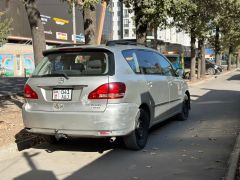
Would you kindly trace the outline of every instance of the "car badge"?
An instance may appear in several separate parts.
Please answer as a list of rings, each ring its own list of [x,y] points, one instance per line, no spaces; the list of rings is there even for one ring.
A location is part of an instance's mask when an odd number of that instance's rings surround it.
[[[63,104],[57,103],[53,103],[53,109],[57,111],[59,111],[63,110],[64,106]]]
[[[61,76],[58,80],[58,84],[63,84],[64,82],[64,78],[62,77]]]

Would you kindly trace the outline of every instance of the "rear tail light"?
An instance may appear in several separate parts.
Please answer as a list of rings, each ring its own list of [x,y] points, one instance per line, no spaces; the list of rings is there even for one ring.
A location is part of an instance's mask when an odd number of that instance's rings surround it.
[[[24,97],[28,99],[38,99],[38,96],[36,92],[27,84],[26,84],[24,88]]]
[[[125,94],[126,88],[125,84],[120,82],[115,82],[111,83],[107,83],[100,86],[89,94],[88,97],[88,99],[118,99],[123,98]]]

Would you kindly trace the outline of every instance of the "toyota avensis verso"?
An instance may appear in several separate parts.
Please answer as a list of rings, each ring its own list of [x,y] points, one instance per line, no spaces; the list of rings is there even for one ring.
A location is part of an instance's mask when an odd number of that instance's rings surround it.
[[[143,148],[147,142],[148,132],[149,128],[156,124],[173,116],[183,120],[188,118],[190,106],[190,94],[186,83],[180,76],[182,70],[175,70],[169,61],[155,50],[138,45],[129,45],[127,42],[123,43],[112,42],[105,46],[83,46],[58,48],[44,51],[44,58],[37,66],[34,72],[27,82],[24,89],[24,95],[26,100],[22,111],[25,128],[29,132],[48,135],[52,137],[122,137],[127,148],[137,150]]]

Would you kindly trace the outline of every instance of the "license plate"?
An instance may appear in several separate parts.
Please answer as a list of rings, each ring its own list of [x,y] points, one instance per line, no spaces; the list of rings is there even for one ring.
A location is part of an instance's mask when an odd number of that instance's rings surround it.
[[[52,95],[53,93],[52,98],[54,100],[68,101],[72,100],[72,89],[54,89]]]

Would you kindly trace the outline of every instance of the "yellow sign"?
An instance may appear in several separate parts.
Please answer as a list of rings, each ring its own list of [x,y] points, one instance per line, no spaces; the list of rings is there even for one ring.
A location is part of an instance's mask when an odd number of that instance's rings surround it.
[[[64,25],[69,23],[69,20],[66,20],[54,17],[53,20],[57,23],[55,24]]]

